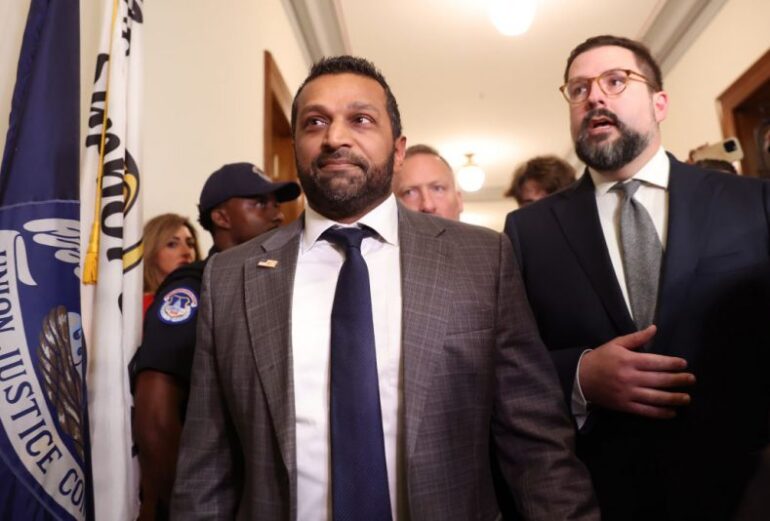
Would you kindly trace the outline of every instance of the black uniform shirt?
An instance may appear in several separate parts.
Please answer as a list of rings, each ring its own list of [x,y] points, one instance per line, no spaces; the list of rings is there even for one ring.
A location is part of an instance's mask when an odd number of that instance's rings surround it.
[[[177,269],[164,280],[156,292],[154,300],[147,310],[144,320],[142,342],[130,364],[131,383],[133,389],[139,373],[145,370],[153,370],[172,375],[183,387],[188,388],[196,339],[196,320],[200,298],[201,282],[206,260],[195,262]]]

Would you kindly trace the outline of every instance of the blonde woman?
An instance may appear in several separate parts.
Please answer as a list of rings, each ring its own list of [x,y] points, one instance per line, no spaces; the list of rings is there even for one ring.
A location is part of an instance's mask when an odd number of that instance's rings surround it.
[[[144,229],[144,311],[148,308],[159,285],[170,273],[179,267],[200,259],[197,236],[192,224],[184,217],[173,213],[167,213],[155,217],[146,223]]]

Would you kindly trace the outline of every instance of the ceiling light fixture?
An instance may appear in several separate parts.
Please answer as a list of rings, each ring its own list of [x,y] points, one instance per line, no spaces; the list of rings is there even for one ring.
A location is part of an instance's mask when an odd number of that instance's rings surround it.
[[[467,161],[458,171],[458,182],[462,190],[466,192],[475,192],[481,189],[485,180],[485,173],[482,168],[477,165],[473,160],[474,153],[466,153]]]
[[[491,20],[499,32],[507,36],[517,36],[525,33],[529,28],[534,20],[537,4],[537,0],[490,0],[488,13]]]

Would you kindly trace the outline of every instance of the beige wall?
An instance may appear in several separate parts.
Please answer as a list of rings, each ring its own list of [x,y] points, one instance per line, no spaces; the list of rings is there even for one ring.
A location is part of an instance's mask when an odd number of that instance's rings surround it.
[[[166,0],[145,2],[145,89],[143,169],[145,212],[146,219],[169,210],[195,218],[197,197],[207,174],[227,162],[246,160],[261,164],[263,149],[263,50],[272,51],[291,91],[299,85],[309,65],[284,6],[284,0]],[[663,123],[664,145],[682,159],[693,146],[722,139],[714,100],[770,47],[770,0],[729,0],[666,77],[665,83],[671,99],[669,118]],[[0,83],[0,131],[0,146],[4,143],[8,110],[18,56],[18,48],[29,1],[0,2],[0,69],[5,72]],[[82,113],[85,122],[101,21],[101,2],[81,2]],[[466,203],[467,220],[501,229],[505,215],[514,205],[512,201],[491,203]],[[204,246],[211,244],[204,233]]]
[[[723,139],[715,101],[733,82],[770,48],[770,0],[729,0],[711,23],[705,29],[664,80],[665,87],[670,96],[669,116],[662,126],[664,146],[680,159],[687,158],[689,151],[700,144],[716,142]]]
[[[146,220],[160,213],[172,211],[197,219],[196,206],[201,187],[210,173],[227,162],[250,161],[261,166],[263,150],[263,53],[266,48],[273,54],[290,89],[295,90],[307,73],[308,63],[280,0],[229,0],[224,2],[205,0],[164,0],[146,2],[144,146],[143,177],[145,182],[144,199]],[[204,232],[201,238],[206,248],[212,242]]]
[[[144,2],[145,50],[143,129],[144,220],[165,212],[177,212],[196,220],[196,205],[201,187],[209,174],[226,162],[249,161],[261,165],[263,150],[263,52],[268,49],[273,55],[290,90],[295,90],[307,73],[309,65],[299,39],[285,10],[283,0],[164,0]],[[0,1],[0,113],[0,150],[4,144],[11,98],[22,35],[30,0]],[[97,52],[101,33],[103,2],[81,2],[81,132],[85,129]],[[202,237],[205,249],[211,245],[210,237],[203,232]]]
[[[467,223],[487,227],[502,232],[507,214],[518,207],[516,201],[511,198],[505,198],[498,201],[478,202],[472,202],[466,201],[464,204],[464,210],[461,215],[460,220]]]
[[[721,129],[715,101],[717,97],[770,48],[770,0],[729,0],[668,74],[664,78],[665,87],[670,97],[669,116],[662,126],[664,146],[680,159],[686,159],[690,150],[701,144],[717,142],[722,139]],[[496,202],[466,204],[466,210],[474,213],[466,220],[478,224],[482,224],[501,231],[507,214],[516,204],[509,199],[507,204]]]

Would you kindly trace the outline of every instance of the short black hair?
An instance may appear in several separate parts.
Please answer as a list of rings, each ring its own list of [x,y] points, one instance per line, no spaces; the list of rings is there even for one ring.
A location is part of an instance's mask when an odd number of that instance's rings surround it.
[[[598,47],[611,46],[621,47],[629,50],[634,54],[641,71],[653,85],[651,85],[655,92],[663,90],[663,82],[661,69],[646,46],[640,42],[623,37],[608,35],[600,35],[588,39],[573,49],[568,58],[564,73],[564,78],[565,84],[568,80],[568,74],[570,66],[577,56],[587,51]]]
[[[309,74],[297,91],[292,102],[291,115],[291,124],[292,136],[296,135],[297,99],[302,91],[308,83],[321,76],[349,73],[370,78],[378,82],[384,90],[386,97],[386,105],[394,140],[402,135],[401,118],[397,102],[389,86],[381,72],[369,61],[363,58],[345,55],[330,57],[326,57],[315,63],[312,67]]]
[[[199,213],[198,223],[208,232],[213,233],[214,226],[213,222],[211,218],[211,212],[215,209],[213,208],[209,209],[209,210]]]

